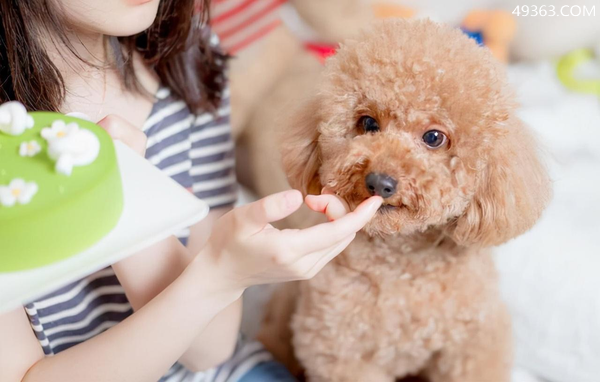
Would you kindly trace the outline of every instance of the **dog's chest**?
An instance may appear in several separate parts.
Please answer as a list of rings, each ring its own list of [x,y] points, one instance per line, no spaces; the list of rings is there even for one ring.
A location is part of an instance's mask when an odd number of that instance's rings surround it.
[[[459,255],[438,249],[433,250],[423,249],[419,252],[406,252],[408,245],[402,249],[359,238],[348,249],[312,280],[305,284],[298,314],[321,317],[324,326],[343,350],[358,346],[380,361],[387,357],[395,357],[399,354],[410,354],[411,362],[424,361],[435,351],[440,349],[448,336],[455,338],[467,336],[468,328],[479,320],[487,302],[490,293],[495,293],[495,272],[489,255],[480,253]]]

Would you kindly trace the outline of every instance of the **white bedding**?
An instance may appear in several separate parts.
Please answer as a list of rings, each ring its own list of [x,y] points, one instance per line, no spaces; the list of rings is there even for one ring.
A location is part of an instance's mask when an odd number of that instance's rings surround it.
[[[552,63],[544,63],[514,66],[509,69],[510,78],[516,87],[522,104],[520,115],[537,133],[540,141],[546,148],[549,168],[554,182],[554,198],[541,220],[530,232],[497,249],[497,264],[501,274],[501,288],[512,313],[516,347],[516,361],[518,366],[550,381],[573,382],[600,381],[600,148],[600,104],[597,97],[571,93],[565,90],[556,79]]]

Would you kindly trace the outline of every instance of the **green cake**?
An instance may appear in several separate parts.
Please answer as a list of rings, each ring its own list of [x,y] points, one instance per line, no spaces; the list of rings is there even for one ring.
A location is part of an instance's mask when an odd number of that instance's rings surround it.
[[[78,253],[93,245],[113,229],[120,217],[123,206],[123,191],[113,141],[103,129],[91,122],[57,113],[45,112],[27,113],[22,105],[15,102],[0,105],[0,272],[9,272],[39,267],[61,260]]]

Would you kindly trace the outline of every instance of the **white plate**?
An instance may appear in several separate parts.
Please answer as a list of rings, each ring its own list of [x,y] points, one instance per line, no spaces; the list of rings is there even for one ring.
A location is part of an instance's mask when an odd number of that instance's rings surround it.
[[[123,182],[124,198],[124,210],[116,227],[105,237],[92,247],[72,257],[50,265],[30,270],[10,273],[0,273],[0,313],[13,309],[61,287],[106,267],[199,221],[207,215],[209,209],[207,205],[120,142],[116,142],[116,150]]]

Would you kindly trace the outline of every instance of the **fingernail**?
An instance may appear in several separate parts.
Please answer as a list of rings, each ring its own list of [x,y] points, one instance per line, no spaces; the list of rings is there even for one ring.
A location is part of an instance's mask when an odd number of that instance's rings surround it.
[[[379,197],[372,197],[369,201],[369,211],[370,213],[374,213],[380,206],[382,203],[382,199]]]

